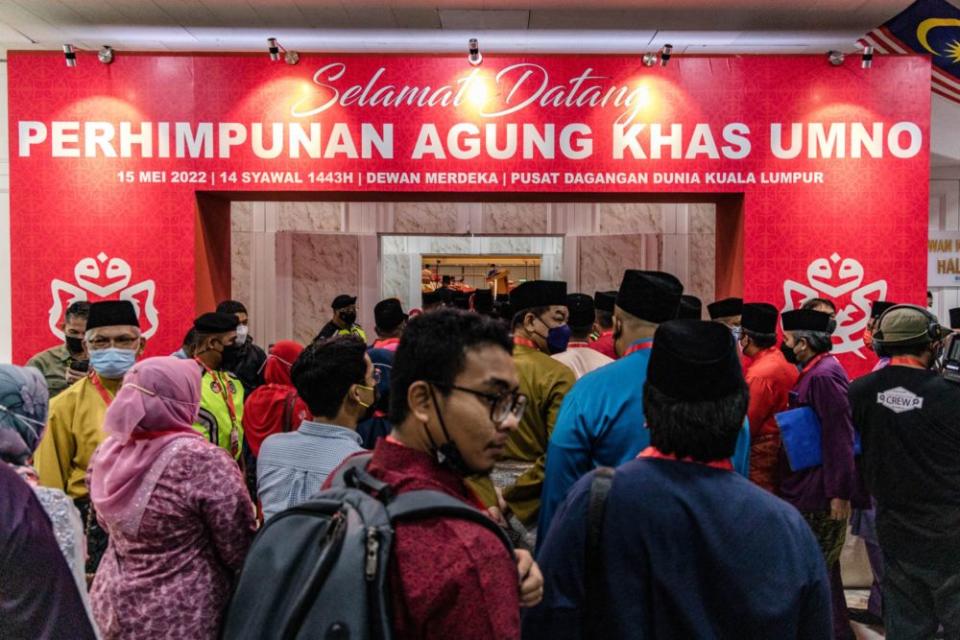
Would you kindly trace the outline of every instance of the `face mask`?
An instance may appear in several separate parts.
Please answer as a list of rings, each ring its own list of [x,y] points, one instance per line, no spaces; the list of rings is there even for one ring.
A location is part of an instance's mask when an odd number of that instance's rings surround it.
[[[82,355],[84,351],[82,342],[81,338],[66,336],[65,339],[65,345],[69,353],[77,355]]]
[[[552,354],[560,353],[566,351],[572,332],[570,326],[565,324],[560,326],[550,328],[547,337],[547,344],[549,352]]]
[[[352,326],[355,322],[357,317],[355,312],[350,312],[346,313],[339,314],[343,323],[347,324],[348,326]]]
[[[240,348],[236,343],[231,345],[225,345],[221,353],[222,357],[220,368],[229,371],[233,371],[236,366],[239,362]]]
[[[137,352],[134,350],[111,347],[105,349],[90,351],[90,365],[98,375],[110,379],[119,379],[135,364]]]
[[[799,364],[799,360],[797,356],[791,347],[789,347],[786,343],[782,343],[780,347],[781,351],[788,362],[795,365]]]
[[[237,333],[236,344],[242,345],[246,342],[249,332],[249,326],[241,324],[237,326],[236,333]]]
[[[572,332],[569,325],[565,324],[554,327],[548,327],[548,331],[545,337],[549,353],[554,354],[566,351]],[[547,326],[543,319],[537,318],[545,326]]]
[[[447,468],[464,477],[476,473],[467,464],[458,448],[449,435],[432,386],[430,386],[430,392],[445,440],[443,444],[437,446],[428,428],[425,424],[426,434],[431,445],[431,452],[439,465]]]

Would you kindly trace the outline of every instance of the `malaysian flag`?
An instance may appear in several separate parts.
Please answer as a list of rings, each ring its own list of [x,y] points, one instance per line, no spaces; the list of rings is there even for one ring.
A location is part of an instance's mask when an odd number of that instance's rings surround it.
[[[960,104],[960,9],[945,0],[918,0],[902,12],[858,41],[859,46],[873,46],[877,53],[892,54],[923,53],[932,55],[932,91]]]

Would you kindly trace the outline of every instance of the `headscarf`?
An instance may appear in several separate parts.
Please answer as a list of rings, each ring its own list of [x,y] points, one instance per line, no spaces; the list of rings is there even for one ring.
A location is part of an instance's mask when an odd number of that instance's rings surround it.
[[[0,459],[15,466],[22,466],[26,464],[39,444],[46,426],[49,394],[45,380],[39,370],[33,367],[21,367],[3,363],[0,367]]]
[[[258,456],[261,444],[268,436],[284,431],[287,412],[290,406],[291,430],[296,430],[303,419],[311,417],[305,403],[297,396],[291,380],[291,369],[293,364],[305,348],[295,341],[280,341],[271,346],[264,367],[264,379],[266,384],[260,386],[249,396],[244,405],[243,423],[245,444],[249,446],[254,456]]]
[[[104,419],[104,429],[108,437],[93,456],[89,472],[90,495],[98,514],[110,525],[133,536],[137,531],[150,496],[158,480],[186,437],[200,437],[192,426],[199,412],[201,371],[196,362],[169,357],[154,357],[139,362],[126,374],[121,388],[107,410]]]

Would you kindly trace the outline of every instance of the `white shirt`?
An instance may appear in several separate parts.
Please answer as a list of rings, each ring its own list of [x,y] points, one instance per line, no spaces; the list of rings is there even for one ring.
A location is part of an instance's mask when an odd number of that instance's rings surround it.
[[[590,372],[609,363],[613,362],[613,359],[587,346],[586,342],[571,342],[566,351],[551,356],[565,365],[573,371],[577,379]]]

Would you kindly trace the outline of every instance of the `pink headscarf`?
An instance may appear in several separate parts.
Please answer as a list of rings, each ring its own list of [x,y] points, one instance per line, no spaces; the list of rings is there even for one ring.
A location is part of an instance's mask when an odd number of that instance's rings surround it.
[[[168,357],[153,357],[139,362],[125,375],[122,386],[106,412],[103,428],[109,436],[96,452],[90,465],[89,479],[91,499],[99,515],[109,527],[119,529],[130,535],[136,534],[149,498],[158,480],[185,437],[199,436],[192,426],[199,412],[201,369],[195,361]]]

